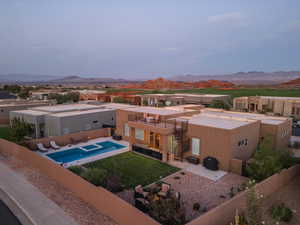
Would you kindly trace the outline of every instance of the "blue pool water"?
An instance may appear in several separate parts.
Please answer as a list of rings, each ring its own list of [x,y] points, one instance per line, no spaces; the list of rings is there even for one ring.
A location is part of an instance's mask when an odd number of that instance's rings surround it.
[[[58,152],[47,154],[47,156],[57,162],[62,163],[66,163],[97,155],[116,150],[126,147],[127,146],[122,145],[109,141],[104,141],[106,142],[101,142],[94,144],[96,145],[91,145],[83,146],[82,148],[86,149],[89,151],[85,151],[79,148],[73,148],[66,150]],[[89,150],[92,149],[94,150]]]
[[[89,150],[99,148],[99,146],[97,145],[89,145],[81,147],[87,150]]]

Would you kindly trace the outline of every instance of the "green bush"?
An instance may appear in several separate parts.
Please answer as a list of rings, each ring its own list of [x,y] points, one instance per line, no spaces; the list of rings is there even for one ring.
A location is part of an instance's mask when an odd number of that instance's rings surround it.
[[[84,169],[80,166],[72,166],[68,168],[70,171],[80,176],[84,171]]]
[[[88,168],[88,169],[84,171],[81,175],[84,179],[97,186],[106,186],[107,171],[103,169],[95,168]]]
[[[273,206],[271,210],[271,215],[273,219],[277,221],[290,222],[293,216],[293,213],[291,209],[287,207],[286,207],[284,203],[282,203],[276,206]]]
[[[282,170],[291,166],[295,164],[295,163],[289,151],[287,150],[273,150],[273,138],[270,136],[265,138],[254,155],[251,162],[246,166],[246,173],[248,177],[257,181],[261,181],[271,176],[276,173],[278,173]]]

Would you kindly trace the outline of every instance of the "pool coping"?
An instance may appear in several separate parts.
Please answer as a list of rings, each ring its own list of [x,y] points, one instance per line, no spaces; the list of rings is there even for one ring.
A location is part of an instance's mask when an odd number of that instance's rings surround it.
[[[93,139],[88,141],[88,142],[77,144],[78,145],[65,146],[58,150],[51,150],[47,152],[43,153],[38,153],[42,156],[48,159],[57,164],[59,164],[66,168],[73,166],[85,164],[105,158],[120,154],[129,151],[129,143],[125,141],[118,141],[114,140],[110,137],[103,137],[101,138]],[[85,150],[85,149],[81,147],[89,145],[94,145],[98,142],[105,142],[103,141],[108,141],[112,142],[116,144],[126,146],[120,149],[107,152],[97,155],[90,157],[84,158],[79,160],[75,160],[71,162],[65,163],[60,163],[56,161],[49,157],[48,158],[48,154],[60,152],[70,149],[74,148],[78,148],[87,152],[88,152],[95,149],[87,150]]]

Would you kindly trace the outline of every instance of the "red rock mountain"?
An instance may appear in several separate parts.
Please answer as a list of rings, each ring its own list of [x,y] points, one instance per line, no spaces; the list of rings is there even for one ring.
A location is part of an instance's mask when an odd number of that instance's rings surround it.
[[[124,88],[146,89],[178,89],[199,88],[213,88],[211,87],[218,88],[229,88],[234,87],[234,84],[226,81],[213,80],[194,82],[179,82],[167,80],[163,78],[157,78],[159,79],[150,80],[137,84],[130,84],[123,87]]]
[[[300,86],[300,78],[299,78],[292,80],[282,84],[283,85],[284,85],[287,86],[285,85],[290,86]]]

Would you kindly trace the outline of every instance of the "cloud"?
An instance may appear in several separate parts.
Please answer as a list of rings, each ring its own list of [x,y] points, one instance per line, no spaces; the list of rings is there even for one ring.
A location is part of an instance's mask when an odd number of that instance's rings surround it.
[[[175,47],[168,47],[170,48],[165,48],[166,51],[177,51],[179,49]]]
[[[218,15],[208,17],[208,22],[211,23],[239,23],[243,21],[244,20],[244,16],[239,12],[231,12],[233,13],[229,13]]]

